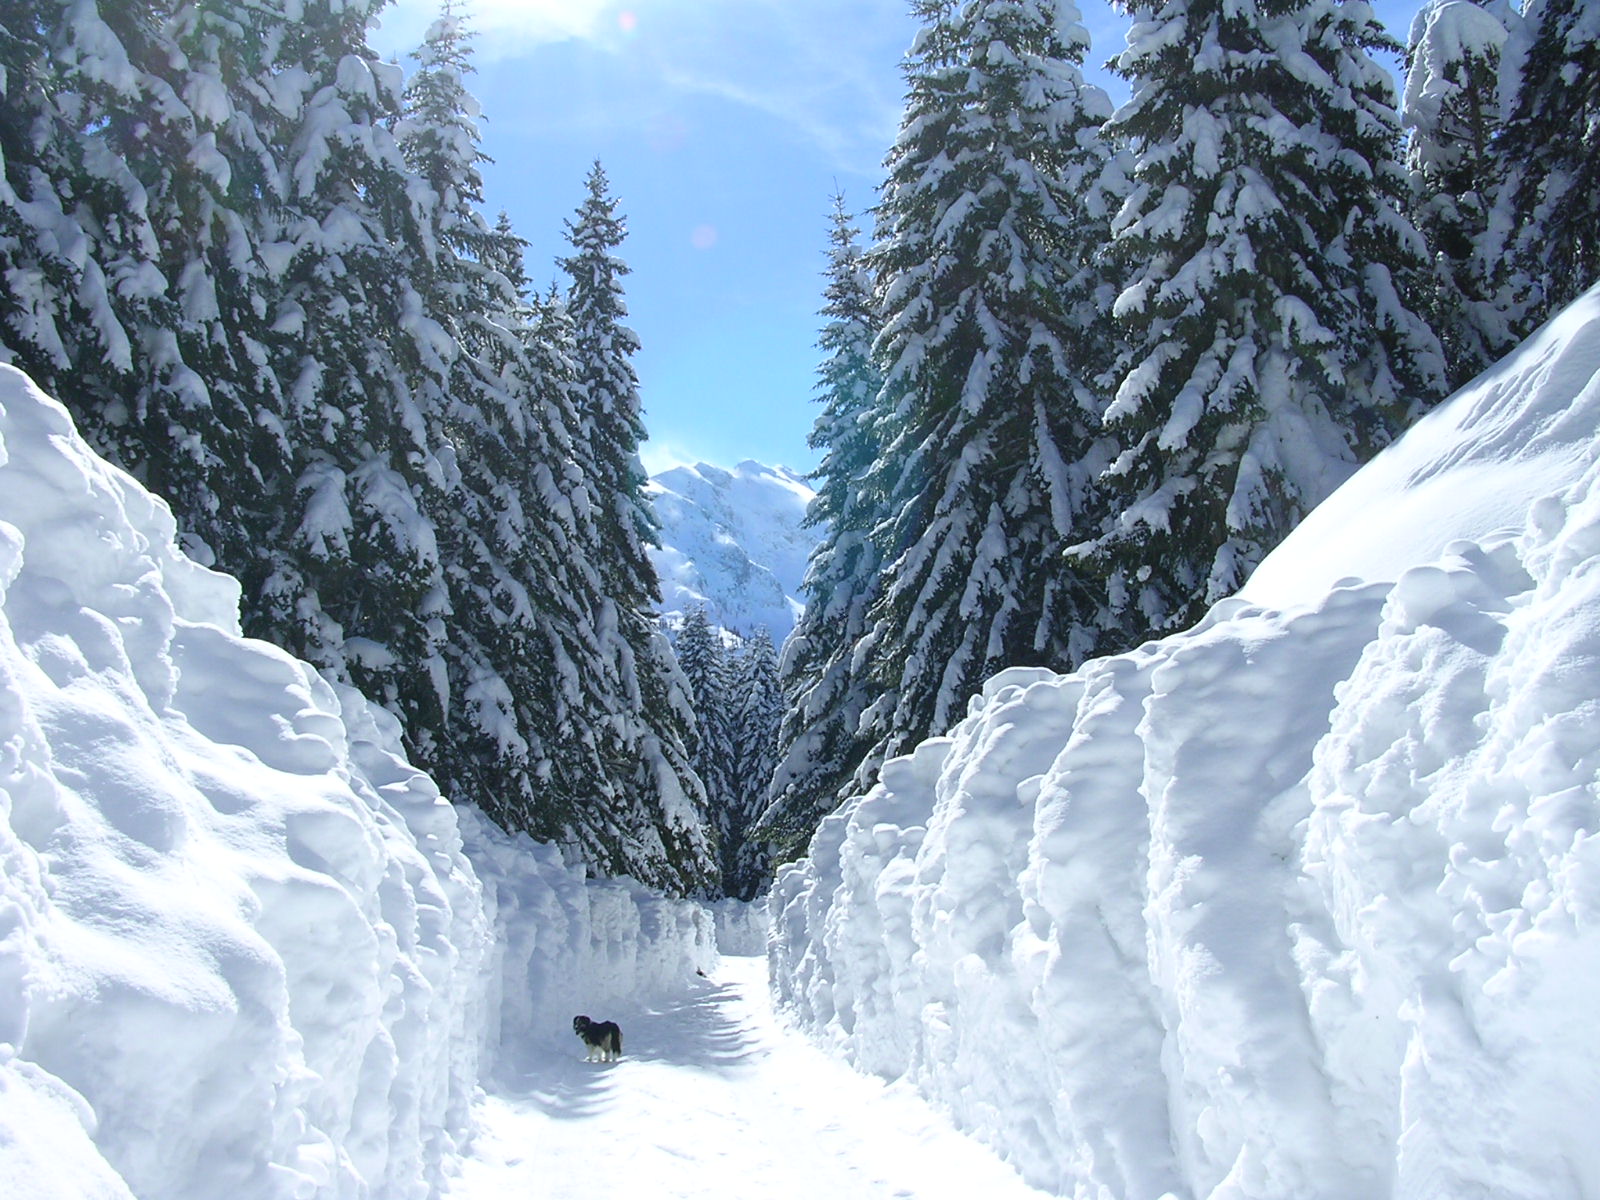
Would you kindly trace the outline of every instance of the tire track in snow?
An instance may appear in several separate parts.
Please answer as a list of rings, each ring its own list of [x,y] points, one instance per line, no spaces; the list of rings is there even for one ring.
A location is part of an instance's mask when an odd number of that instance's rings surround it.
[[[971,1200],[1037,1200],[1045,1194],[1028,1187],[988,1150],[960,1134],[909,1089],[859,1075],[776,1023],[767,993],[764,958],[724,958],[714,980],[696,980],[682,1001],[660,1009],[592,1015],[623,1024],[625,1057],[615,1064],[586,1064],[577,1038],[531,1040],[479,1107],[480,1135],[448,1195],[451,1200],[527,1200],[614,1200],[632,1195],[657,1200],[891,1200]]]

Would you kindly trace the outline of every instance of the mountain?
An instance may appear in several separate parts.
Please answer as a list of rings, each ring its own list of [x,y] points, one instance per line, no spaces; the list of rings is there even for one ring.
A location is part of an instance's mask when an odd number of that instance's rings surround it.
[[[1194,628],[1065,674],[1012,669],[991,680],[954,730],[885,765],[880,786],[824,820],[805,859],[780,871],[771,896],[771,980],[790,1019],[865,1070],[918,1088],[1050,1194],[1243,1200],[1395,1200],[1480,1195],[1505,1200],[1575,1200],[1595,1194],[1600,1152],[1590,1127],[1600,1055],[1593,1005],[1600,950],[1600,295],[1596,288],[1358,472]]]
[[[806,507],[815,494],[799,473],[747,460],[730,470],[704,463],[674,467],[655,475],[647,489],[661,525],[662,548],[651,553],[663,586],[662,614],[675,623],[692,605],[704,605],[711,623],[746,637],[764,625],[776,646],[782,644],[805,605],[800,592],[809,553],[818,540],[816,531],[803,525]]]

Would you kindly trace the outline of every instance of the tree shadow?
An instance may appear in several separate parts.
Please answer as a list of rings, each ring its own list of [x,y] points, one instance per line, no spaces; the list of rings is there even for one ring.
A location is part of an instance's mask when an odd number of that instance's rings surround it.
[[[528,1106],[558,1120],[581,1120],[595,1115],[610,1105],[619,1089],[627,1087],[627,1077],[632,1064],[655,1064],[706,1071],[735,1071],[769,1053],[760,1035],[735,1004],[740,990],[734,985],[696,978],[685,995],[655,1007],[634,1009],[615,1016],[623,1030],[624,1056],[612,1064],[584,1061],[582,1044],[574,1036],[570,1050],[554,1039],[526,1039],[514,1057],[502,1062],[494,1074],[496,1093],[517,1104]]]
[[[581,1120],[592,1116],[608,1107],[615,1089],[610,1070],[613,1065],[587,1062],[580,1057],[545,1052],[525,1053],[516,1067],[504,1066],[497,1074],[497,1092],[506,1099],[541,1112],[556,1120]]]
[[[758,1031],[729,1003],[739,995],[735,985],[696,980],[692,992],[659,1008],[640,1012],[632,1018],[633,1029],[625,1028],[625,1049],[635,1060],[717,1071],[735,1070],[766,1056],[767,1050]]]

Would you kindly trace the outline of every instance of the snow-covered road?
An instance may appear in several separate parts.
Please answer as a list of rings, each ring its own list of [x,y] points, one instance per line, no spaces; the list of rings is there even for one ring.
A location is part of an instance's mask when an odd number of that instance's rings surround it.
[[[594,1013],[595,1019],[617,1018],[624,1027],[626,1055],[614,1065],[588,1064],[572,1034],[530,1045],[479,1109],[481,1132],[450,1199],[647,1200],[787,1200],[884,1200],[897,1196],[919,1200],[1018,1200],[1042,1197],[981,1146],[960,1135],[913,1093],[857,1074],[775,1023],[766,987],[764,958],[728,958],[677,1005],[630,1014]]]

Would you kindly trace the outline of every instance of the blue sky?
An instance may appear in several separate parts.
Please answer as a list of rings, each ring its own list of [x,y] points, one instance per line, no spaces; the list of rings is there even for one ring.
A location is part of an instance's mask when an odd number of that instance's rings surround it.
[[[630,227],[621,255],[634,271],[627,282],[631,324],[644,344],[636,361],[650,436],[643,453],[649,469],[702,459],[728,467],[745,458],[807,470],[816,462],[805,442],[815,415],[812,399],[827,220],[835,185],[858,213],[871,205],[901,106],[900,58],[915,29],[902,0],[472,0],[478,72],[471,85],[483,108],[487,198],[492,213],[503,208],[529,243],[529,276],[541,285],[555,276],[554,258],[565,250],[562,224],[581,199],[583,178],[594,158],[603,161]],[[400,56],[416,45],[437,9],[437,0],[401,0],[388,10],[372,42],[385,56]],[[1097,0],[1082,5],[1096,67],[1120,48],[1127,20]],[[1378,12],[1403,36],[1416,0],[1379,0]],[[1090,71],[1118,97],[1120,83]]]

